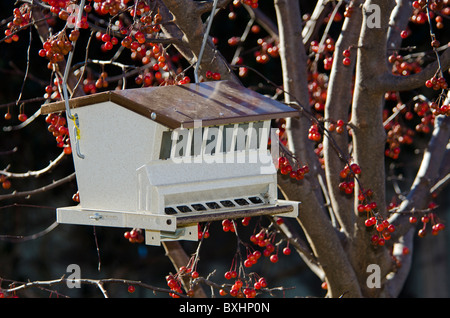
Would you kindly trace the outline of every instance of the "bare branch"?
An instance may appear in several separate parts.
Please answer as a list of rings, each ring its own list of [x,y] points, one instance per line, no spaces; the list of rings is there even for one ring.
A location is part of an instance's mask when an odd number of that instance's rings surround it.
[[[26,283],[21,283],[14,287],[6,289],[2,289],[2,292],[9,294],[28,289],[36,287],[40,288],[43,287],[49,287],[57,285],[66,284],[77,284],[75,283],[90,285],[95,285],[100,289],[102,293],[105,298],[110,298],[104,286],[106,284],[118,284],[138,286],[147,289],[157,292],[165,293],[169,294],[170,293],[175,294],[181,297],[187,297],[186,295],[180,294],[175,291],[150,285],[139,281],[123,279],[116,278],[104,279],[96,280],[98,279],[75,279],[62,277],[54,280],[44,281],[34,281]]]
[[[400,237],[405,234],[410,227],[409,220],[410,213],[401,213],[405,211],[419,210],[424,208],[431,198],[430,193],[431,188],[440,180],[440,174],[441,163],[447,152],[446,147],[450,137],[450,117],[441,115],[435,118],[435,126],[428,147],[424,153],[421,165],[409,193],[404,201],[400,205],[396,213],[390,218],[390,222],[396,226],[396,230],[393,234],[393,239]]]
[[[26,173],[19,173],[11,172],[6,169],[4,170],[0,170],[0,175],[4,175],[8,178],[21,178],[34,177],[38,177],[45,173],[49,172],[60,163],[65,156],[65,154],[63,150],[60,155],[55,159],[52,161],[50,161],[49,165],[39,170],[24,172]]]
[[[446,45],[447,49],[440,55],[439,59],[441,68],[439,68],[439,62],[436,61],[427,65],[421,72],[406,76],[402,76],[394,75],[390,72],[386,72],[379,78],[379,82],[382,86],[379,86],[380,90],[385,91],[404,91],[418,88],[424,85],[426,81],[436,75],[439,71],[443,71],[447,70],[450,66],[450,51],[447,44]]]
[[[26,236],[12,235],[0,235],[0,240],[4,241],[13,242],[22,242],[36,239],[41,237],[47,234],[57,227],[59,224],[55,222],[42,231],[39,232],[31,235]]]
[[[75,180],[75,173],[73,173],[68,176],[53,182],[52,183],[34,190],[26,191],[19,192],[15,191],[9,194],[0,195],[0,201],[11,199],[25,198],[48,191],[68,182]]]
[[[327,97],[324,114],[327,121],[324,127],[329,128],[331,122],[335,123],[339,119],[347,121],[348,115],[351,105],[353,80],[348,80],[353,77],[356,58],[356,50],[353,48],[357,46],[362,20],[362,13],[360,9],[355,9],[351,18],[345,18],[343,27],[339,37],[336,43],[334,59],[328,84]],[[325,172],[326,179],[329,191],[332,208],[341,225],[343,231],[349,234],[353,232],[353,226],[355,219],[355,215],[353,212],[353,201],[347,197],[343,196],[339,188],[340,179],[337,177],[349,159],[348,145],[349,143],[349,137],[346,129],[341,133],[330,133],[339,150],[337,159],[336,150],[330,143],[333,141],[329,138],[324,138],[323,144],[324,148]],[[348,66],[343,65],[342,60],[342,51],[349,50],[353,55],[352,64]]]
[[[308,129],[311,123],[308,118],[302,116],[298,119],[292,119],[289,129],[291,133],[288,137],[289,147],[298,158],[302,158],[309,164],[312,177],[303,179],[302,184],[289,187],[289,181],[284,178],[279,178],[280,185],[288,195],[289,199],[302,201],[303,210],[298,219],[305,233],[317,259],[327,278],[335,282],[333,286],[329,286],[332,295],[339,295],[346,291],[350,291],[347,296],[354,297],[360,296],[360,291],[355,274],[350,264],[335,231],[325,213],[323,199],[320,186],[317,177],[320,177],[320,166],[311,143],[305,138]],[[276,0],[275,5],[279,29],[280,45],[280,55],[283,71],[284,88],[289,94],[285,94],[285,100],[289,103],[291,93],[302,105],[308,105],[306,54],[301,35],[301,15],[298,3],[284,0]]]

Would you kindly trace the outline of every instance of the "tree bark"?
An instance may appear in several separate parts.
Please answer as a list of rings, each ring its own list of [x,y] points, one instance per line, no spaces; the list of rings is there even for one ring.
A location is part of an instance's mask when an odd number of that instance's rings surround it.
[[[321,188],[318,179],[321,175],[318,159],[314,152],[314,145],[307,139],[308,129],[311,124],[310,119],[304,116],[292,120],[288,129],[292,133],[289,137],[291,150],[301,160],[309,163],[311,173],[309,177],[302,180],[300,184],[290,184],[291,181],[284,178],[279,178],[279,182],[289,199],[302,201],[302,207],[298,220],[318,261],[324,272],[328,283],[328,293],[330,297],[357,297],[361,296],[358,282],[337,234],[325,212],[324,202],[320,192]],[[297,2],[286,0],[276,0],[275,5],[278,23],[280,43],[280,54],[283,73],[284,90],[288,92],[284,97],[287,102],[291,102],[292,96],[305,108],[309,103],[307,84],[307,73],[306,54],[301,35],[301,15],[299,6]]]

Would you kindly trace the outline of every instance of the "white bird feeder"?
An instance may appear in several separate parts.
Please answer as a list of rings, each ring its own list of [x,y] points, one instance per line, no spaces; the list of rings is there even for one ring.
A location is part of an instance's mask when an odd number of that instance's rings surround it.
[[[198,222],[248,217],[263,215],[297,216],[299,202],[277,200],[277,173],[274,162],[278,157],[268,150],[268,141],[271,134],[270,123],[272,119],[298,116],[298,111],[244,87],[227,81],[212,81],[203,83],[109,91],[69,100],[70,109],[75,115],[77,126],[72,120],[68,120],[72,149],[79,149],[78,154],[74,152],[73,157],[80,200],[79,205],[56,209],[58,223],[145,229],[146,244],[157,245],[166,240],[198,240]],[[65,111],[67,106],[63,101],[42,105],[42,114]],[[275,150],[277,139],[273,133],[271,149]]]

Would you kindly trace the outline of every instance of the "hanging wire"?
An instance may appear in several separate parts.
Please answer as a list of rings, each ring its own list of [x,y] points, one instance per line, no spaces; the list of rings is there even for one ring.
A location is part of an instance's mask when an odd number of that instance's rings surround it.
[[[69,104],[69,99],[68,95],[67,82],[75,49],[76,41],[74,41],[72,51],[70,51],[68,57],[64,73],[62,86],[65,105],[67,117],[73,121],[74,125],[74,133],[76,137],[75,141],[76,147],[76,152],[77,156],[84,160],[85,156],[81,153],[79,145],[80,134],[78,118],[77,114],[72,115]],[[74,26],[75,30],[78,30],[78,24],[81,20],[84,7],[85,3],[85,0],[81,0],[79,7],[78,14]]]
[[[200,66],[203,55],[206,45],[214,16],[216,11],[218,0],[214,0],[213,7],[211,11],[211,13],[208,19],[208,23],[206,31],[204,35],[203,41],[202,44],[196,64],[194,71],[194,74],[195,82],[198,83],[198,70]]]

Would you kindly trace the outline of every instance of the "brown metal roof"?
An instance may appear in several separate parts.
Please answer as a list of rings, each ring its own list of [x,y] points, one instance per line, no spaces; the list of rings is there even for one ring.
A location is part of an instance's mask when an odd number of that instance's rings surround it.
[[[76,108],[106,101],[110,101],[136,112],[172,129],[182,126],[188,128],[194,127],[194,120],[202,120],[202,126],[220,125],[243,122],[264,120],[288,117],[295,117],[299,115],[297,110],[242,86],[228,81],[213,81],[194,84],[174,85],[110,91],[71,99],[69,103],[71,108]],[[65,110],[64,101],[42,105],[41,113],[46,114]]]

